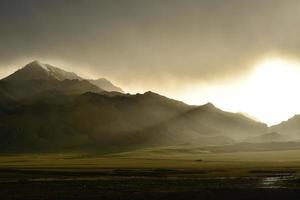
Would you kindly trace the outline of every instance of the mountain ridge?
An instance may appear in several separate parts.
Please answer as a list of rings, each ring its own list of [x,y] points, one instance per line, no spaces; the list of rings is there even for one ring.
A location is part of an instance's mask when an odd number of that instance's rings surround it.
[[[8,76],[9,78],[0,81],[0,152],[26,152],[77,151],[99,151],[131,149],[157,146],[190,144],[195,146],[229,144],[243,141],[250,136],[257,137],[270,132],[265,124],[258,122],[238,113],[226,112],[209,103],[199,106],[192,106],[150,91],[140,94],[126,94],[118,92],[111,92],[103,90],[84,79],[77,79],[73,72],[67,75],[76,79],[64,79],[63,76],[53,75],[50,71],[60,74],[62,72],[46,65],[41,67],[37,61],[28,66],[34,69],[32,74],[18,71],[17,76]]]
[[[118,87],[113,84],[108,80],[104,78],[101,78],[97,79],[87,79],[89,82],[107,91],[113,91],[123,93],[125,92],[121,89],[123,88]]]
[[[36,60],[29,63],[23,67],[19,69],[10,75],[2,79],[4,81],[16,81],[37,80],[44,79],[48,80],[55,79],[60,80],[71,79],[69,80],[76,79],[81,80],[82,78],[72,72],[68,72],[59,68],[52,66],[48,64],[45,64],[39,61]]]
[[[95,80],[82,78],[75,73],[73,72],[66,71],[57,67],[47,64],[43,63],[39,61],[35,60],[27,64],[10,75],[2,79],[1,81],[8,82],[18,82],[34,80],[56,80],[60,81],[69,80],[77,80],[81,81],[85,80],[105,91],[114,91],[123,93],[124,92],[121,88],[114,85],[111,82],[104,78],[100,78]]]

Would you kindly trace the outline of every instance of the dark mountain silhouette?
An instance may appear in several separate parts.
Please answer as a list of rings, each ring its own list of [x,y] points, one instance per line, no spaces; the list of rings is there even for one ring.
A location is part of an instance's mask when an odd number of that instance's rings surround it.
[[[190,114],[192,107],[177,101],[149,92],[144,94],[132,95],[120,95],[110,96],[88,92],[82,95],[69,97],[63,96],[60,97],[60,102],[41,99],[20,105],[6,115],[1,116],[0,124],[1,134],[1,151],[34,151],[41,150],[46,151],[53,150],[117,150],[131,148],[172,144],[184,144],[188,143],[202,145],[226,143],[232,142],[231,135],[227,132],[215,128],[217,124],[206,124],[200,123],[201,119],[197,119],[197,115],[194,116]],[[211,115],[208,109],[205,114]],[[230,116],[227,120],[232,120]],[[215,119],[215,123],[219,121]]]
[[[45,93],[69,95],[74,94],[81,94],[88,91],[99,93],[103,92],[103,90],[93,85],[87,81],[74,79],[75,80],[65,80],[61,81],[57,80],[39,80],[17,81],[0,81],[0,86],[2,95],[6,95],[5,96],[15,100],[26,99],[44,95]]]
[[[110,96],[88,92],[84,94],[70,98],[66,96],[60,96],[61,101],[60,102],[41,99],[20,105],[6,115],[0,116],[1,142],[2,150],[12,150],[29,151],[42,149],[46,150],[61,149],[90,149],[88,148],[96,149],[119,148],[120,146],[140,146],[147,143],[147,137],[150,141],[149,135],[141,133],[142,130],[189,109],[185,104],[156,95],[149,94]]]
[[[81,78],[74,73],[65,71],[47,64],[42,63],[37,61],[33,61],[9,76],[1,80],[0,81],[0,95],[5,96],[9,98],[17,100],[22,99],[32,98],[38,96],[42,96],[46,93],[69,95],[72,94],[81,94],[88,91],[97,92],[103,92],[104,90],[96,86]]]
[[[111,84],[108,80],[104,79],[98,79],[101,81],[97,81],[96,80],[97,84],[89,82],[91,81],[83,78],[72,72],[68,72],[48,64],[45,64],[38,61],[33,61],[17,71],[5,78],[0,81],[0,91],[13,98],[26,98],[34,96],[49,91],[56,93],[67,94],[81,94],[89,91],[93,92],[114,91],[114,87],[116,92],[122,92],[121,89]],[[103,88],[100,86],[103,85]],[[106,88],[110,90],[106,90]]]
[[[202,106],[190,106],[181,102],[160,95],[152,92],[141,94],[132,95],[115,92],[104,91],[98,87],[72,73],[61,71],[48,65],[43,66],[38,62],[33,62],[4,79],[0,81],[0,152],[73,151],[84,151],[88,150],[99,151],[120,150],[163,145],[191,144],[198,145],[226,144],[241,140],[251,135],[256,136],[267,132],[267,126],[239,114],[222,111],[210,103]]]

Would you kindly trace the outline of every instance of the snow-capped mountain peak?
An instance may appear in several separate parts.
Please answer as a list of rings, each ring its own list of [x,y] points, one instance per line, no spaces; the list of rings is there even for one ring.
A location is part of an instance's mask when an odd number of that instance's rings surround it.
[[[68,72],[59,68],[52,66],[48,64],[45,64],[39,61],[34,61],[29,63],[14,73],[3,79],[3,80],[8,81],[15,81],[36,80],[48,80],[53,79],[60,80],[71,79],[69,80],[76,79],[81,80],[83,79],[76,74],[72,72]]]
[[[29,63],[12,74],[1,80],[8,82],[18,82],[22,81],[39,80],[56,80],[60,81],[67,80],[83,80],[87,81],[93,85],[97,87],[106,91],[114,91],[123,93],[123,90],[121,88],[114,85],[108,80],[103,78],[95,80],[87,79],[83,78],[79,76],[75,73],[66,71],[48,64],[43,63],[39,61],[36,60]]]

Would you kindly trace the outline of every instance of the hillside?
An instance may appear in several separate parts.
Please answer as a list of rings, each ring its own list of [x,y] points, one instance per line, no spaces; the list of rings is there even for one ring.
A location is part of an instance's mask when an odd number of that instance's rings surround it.
[[[48,98],[41,98],[18,106],[7,114],[0,117],[1,141],[1,151],[35,151],[40,150],[44,151],[67,150],[93,150],[102,151],[163,145],[189,143],[201,145],[216,144],[232,142],[233,135],[228,133],[231,126],[233,132],[238,131],[233,126],[234,123],[241,131],[241,126],[248,129],[240,134],[252,133],[256,134],[260,131],[264,131],[264,126],[258,123],[256,128],[247,128],[247,124],[255,123],[251,120],[246,118],[241,120],[235,114],[231,114],[223,119],[225,121],[233,121],[226,130],[222,122],[222,116],[217,117],[214,110],[207,108],[207,105],[197,108],[197,115],[192,114],[196,108],[174,100],[169,99],[154,93],[150,92],[134,95],[117,95],[111,96],[89,92],[84,94],[70,97],[64,96],[59,96],[60,101],[55,101]],[[207,120],[211,120],[211,123],[206,123]],[[218,111],[220,114],[224,111]]]
[[[267,132],[267,128],[266,124],[260,123],[246,117],[240,114],[235,113],[225,112],[217,108],[213,104],[209,103],[202,106],[199,106],[181,114],[169,120],[151,128],[149,131],[155,133],[159,133],[163,135],[167,138],[166,141],[180,142],[182,144],[196,144],[200,145],[221,144],[226,144],[234,142],[238,142],[250,136],[256,136]]]
[[[109,91],[109,92],[113,91],[122,93],[124,92],[121,88],[114,85],[108,80],[104,78],[99,78],[101,79],[94,79],[96,80],[91,79],[87,79],[89,82],[99,87],[100,88],[104,89],[105,91]]]
[[[271,131],[277,132],[283,135],[292,139],[293,140],[299,140],[300,138],[300,115],[295,115],[295,116],[291,118],[286,121],[284,121],[277,125],[270,127]]]
[[[81,94],[85,92],[95,92],[97,93],[105,91],[109,91],[123,92],[121,88],[115,86],[109,81],[105,79],[91,80],[85,79],[72,72],[69,72],[51,65],[47,64],[38,61],[34,61],[29,63],[12,74],[0,80],[0,92],[4,93],[9,96],[13,98],[28,98],[39,94],[46,91],[50,91],[65,94]]]

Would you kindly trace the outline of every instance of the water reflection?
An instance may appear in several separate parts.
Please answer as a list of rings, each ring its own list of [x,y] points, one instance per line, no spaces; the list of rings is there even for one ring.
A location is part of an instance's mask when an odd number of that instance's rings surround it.
[[[266,177],[262,178],[261,184],[261,188],[285,188],[288,182],[296,179],[296,177],[291,175],[276,175],[278,176]]]

